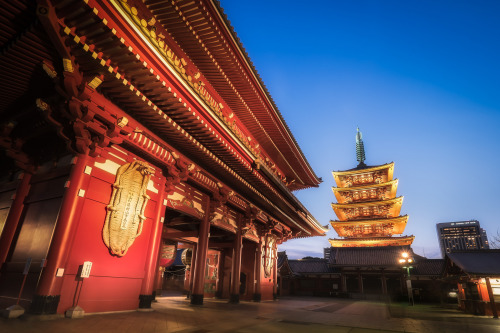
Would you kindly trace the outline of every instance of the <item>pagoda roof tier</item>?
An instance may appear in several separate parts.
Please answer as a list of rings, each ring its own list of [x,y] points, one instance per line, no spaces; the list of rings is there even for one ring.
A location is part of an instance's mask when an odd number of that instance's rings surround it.
[[[397,179],[386,182],[377,184],[371,184],[362,186],[350,187],[332,187],[332,189],[338,202],[341,203],[348,203],[364,201],[378,201],[386,199],[391,199],[396,197],[397,188],[398,184],[398,180]]]
[[[416,236],[410,235],[412,236],[392,237],[379,237],[365,238],[357,239],[359,238],[336,239],[328,239],[332,247],[369,247],[392,246],[402,246],[411,245],[415,237]]]
[[[409,215],[405,215],[394,218],[348,221],[330,221],[332,226],[340,237],[371,237],[376,235],[381,236],[386,236],[396,234],[402,234],[406,226]]]
[[[347,204],[337,204],[333,203],[331,204],[334,211],[340,221],[368,219],[393,218],[399,216],[403,200],[403,196],[387,200],[366,202]]]
[[[335,181],[338,187],[350,187],[360,185],[381,183],[391,181],[393,178],[394,162],[386,164],[377,166],[367,166],[359,167],[352,169],[344,171],[333,171],[332,173]]]

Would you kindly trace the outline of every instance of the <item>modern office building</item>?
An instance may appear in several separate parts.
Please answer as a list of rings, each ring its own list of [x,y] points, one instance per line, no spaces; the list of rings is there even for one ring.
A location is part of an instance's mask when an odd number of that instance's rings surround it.
[[[436,225],[442,256],[444,257],[446,252],[447,253],[466,250],[485,249],[490,249],[485,230],[480,227],[479,221],[475,220],[470,220],[468,221],[463,221],[439,223]]]

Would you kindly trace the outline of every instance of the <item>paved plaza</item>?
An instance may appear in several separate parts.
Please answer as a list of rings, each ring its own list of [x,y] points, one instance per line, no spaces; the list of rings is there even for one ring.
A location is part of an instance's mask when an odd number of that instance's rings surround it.
[[[85,333],[116,332],[124,333],[141,332],[171,332],[200,333],[223,332],[248,333],[252,332],[267,333],[281,332],[332,333],[421,332],[429,333],[458,332],[488,333],[493,332],[500,332],[500,321],[491,317],[467,315],[453,309],[444,309],[434,305],[418,305],[411,307],[404,304],[387,304],[379,302],[361,301],[330,298],[296,297],[284,297],[274,302],[242,302],[237,305],[228,304],[225,300],[206,299],[204,306],[191,306],[184,296],[160,297],[150,312],[140,312],[136,311],[117,313],[86,315],[83,319],[45,318],[26,316],[19,319],[8,320],[1,318],[0,323],[0,332],[16,332]]]

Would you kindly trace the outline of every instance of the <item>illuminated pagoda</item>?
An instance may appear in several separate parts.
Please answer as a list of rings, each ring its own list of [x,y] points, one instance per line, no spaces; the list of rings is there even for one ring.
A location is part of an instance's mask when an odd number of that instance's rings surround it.
[[[351,170],[332,172],[337,186],[332,188],[338,202],[331,205],[339,220],[330,223],[341,239],[329,239],[331,247],[371,247],[394,246],[410,246],[415,236],[395,236],[403,233],[407,223],[408,215],[400,216],[403,197],[396,197],[398,180],[393,178],[394,162],[377,166],[368,166],[364,163],[365,159],[364,146],[361,133],[358,128],[356,136],[356,150],[358,166]]]

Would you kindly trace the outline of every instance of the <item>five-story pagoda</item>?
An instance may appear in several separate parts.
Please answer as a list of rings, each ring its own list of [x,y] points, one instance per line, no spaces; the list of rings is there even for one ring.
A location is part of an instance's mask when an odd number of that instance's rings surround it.
[[[333,172],[333,176],[337,186],[332,188],[338,203],[332,203],[332,207],[339,220],[329,222],[342,239],[329,239],[332,247],[370,247],[393,246],[410,246],[415,236],[395,236],[403,233],[408,219],[408,215],[400,216],[403,197],[396,197],[398,180],[393,178],[394,162],[377,166],[368,166],[364,163],[365,155],[361,132],[358,129],[356,137],[356,148],[358,167],[349,170]]]

